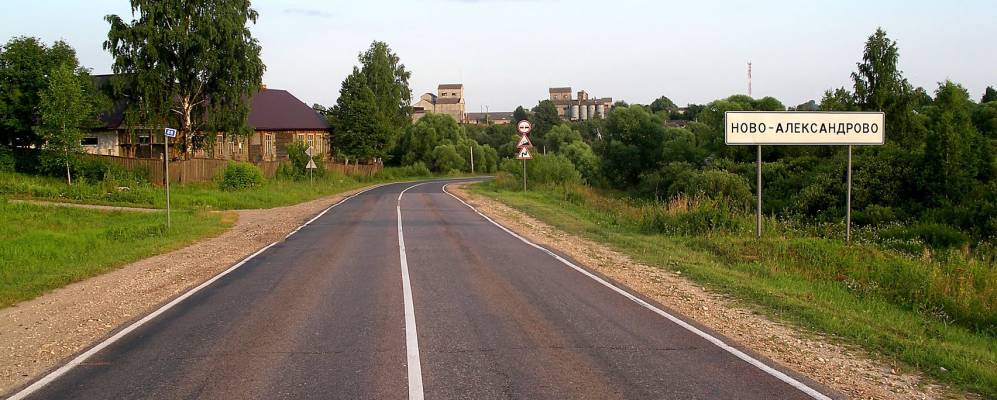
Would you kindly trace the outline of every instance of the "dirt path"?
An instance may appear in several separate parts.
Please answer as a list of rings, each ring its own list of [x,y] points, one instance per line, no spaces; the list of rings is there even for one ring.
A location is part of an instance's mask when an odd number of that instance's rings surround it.
[[[87,204],[81,204],[64,202],[33,200],[26,200],[12,199],[7,202],[14,203],[22,203],[43,206],[59,207],[80,208],[107,211],[117,211],[140,212],[162,212],[162,209],[144,208],[130,207],[110,206]]]
[[[7,393],[65,362],[70,357],[84,350],[126,323],[145,315],[163,303],[222,271],[266,245],[280,239],[325,208],[360,189],[295,205],[270,209],[236,211],[239,219],[230,230],[218,236],[181,249],[139,261],[99,276],[66,286],[34,299],[0,310],[0,394]]]
[[[638,263],[602,244],[568,234],[495,200],[469,193],[461,186],[450,185],[447,189],[497,222],[541,245],[570,255],[578,262],[730,338],[764,356],[797,371],[854,399],[926,399],[975,398],[937,384],[917,374],[899,372],[886,361],[876,360],[860,349],[843,346],[815,335],[773,321],[722,296],[709,292],[678,274]]]

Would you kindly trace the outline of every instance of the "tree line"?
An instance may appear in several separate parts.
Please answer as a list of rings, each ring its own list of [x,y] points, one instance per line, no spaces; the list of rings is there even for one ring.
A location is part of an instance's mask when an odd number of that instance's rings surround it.
[[[739,94],[681,110],[664,95],[648,105],[617,103],[606,119],[567,123],[553,120],[547,100],[529,112],[519,109],[537,126],[534,143],[570,160],[588,185],[621,191],[637,198],[663,201],[679,195],[712,197],[725,200],[732,208],[747,211],[753,207],[755,148],[724,144],[724,112],[731,111],[825,110],[830,111],[885,111],[886,120],[886,145],[855,148],[853,180],[853,203],[855,222],[861,225],[917,224],[923,240],[963,244],[997,237],[997,166],[993,156],[997,140],[997,90],[988,86],[978,101],[960,84],[946,80],[931,89],[913,87],[898,68],[900,53],[898,44],[879,28],[868,39],[851,78],[852,86],[826,90],[821,99],[789,107],[773,97],[754,98]],[[846,148],[842,146],[763,146],[764,213],[811,223],[833,223],[843,220],[845,201]],[[507,127],[488,127],[478,136],[508,154]],[[574,143],[583,143],[592,149],[592,157]]]
[[[723,113],[734,110],[828,110],[885,111],[888,140],[884,146],[858,148],[855,153],[854,194],[855,221],[860,224],[884,224],[901,221],[918,221],[939,225],[944,234],[989,238],[997,234],[997,176],[993,154],[997,131],[997,91],[988,87],[979,102],[960,84],[947,80],[930,89],[913,87],[899,69],[899,45],[880,28],[869,37],[851,78],[852,86],[828,89],[820,99],[789,107],[774,98],[737,95],[681,109],[665,95],[646,105],[617,102],[606,117],[573,122],[562,121],[553,102],[543,99],[531,108],[517,107],[513,117],[533,122],[535,151],[570,165],[579,179],[592,186],[621,191],[638,198],[663,200],[682,194],[726,198],[734,208],[750,208],[754,180],[753,149],[723,144]],[[186,4],[148,0],[130,0],[134,17],[106,16],[110,31],[103,47],[114,57],[113,70],[117,77],[106,92],[96,88],[88,70],[80,66],[73,49],[61,41],[48,45],[33,37],[14,37],[0,48],[0,168],[7,164],[11,148],[44,148],[49,173],[70,175],[82,132],[98,125],[98,115],[110,109],[112,99],[127,103],[123,117],[134,126],[180,128],[179,147],[184,158],[211,144],[217,135],[248,135],[248,99],[259,90],[265,66],[260,57],[261,47],[247,27],[260,17],[247,1],[216,0]],[[421,165],[435,172],[469,171],[472,163],[480,173],[497,171],[514,155],[517,136],[512,125],[464,126],[444,115],[431,114],[412,123],[410,72],[387,43],[376,41],[358,55],[355,69],[343,80],[337,101],[331,107],[313,106],[329,121],[334,157],[359,161],[381,161],[390,165]],[[839,147],[764,147],[765,213],[818,222],[840,221],[844,212],[844,149]]]

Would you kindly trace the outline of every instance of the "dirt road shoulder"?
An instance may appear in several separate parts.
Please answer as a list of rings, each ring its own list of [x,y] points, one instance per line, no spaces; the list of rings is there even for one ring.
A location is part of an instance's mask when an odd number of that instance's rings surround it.
[[[0,310],[0,382],[0,394],[8,393],[63,363],[72,356],[88,348],[127,323],[145,315],[164,303],[217,274],[263,247],[282,238],[306,221],[332,204],[363,189],[359,189],[295,205],[268,209],[231,211],[239,217],[233,227],[219,236],[198,242],[187,247],[132,263],[110,272],[66,286],[36,298]]]
[[[676,273],[638,263],[605,245],[571,235],[495,200],[467,191],[464,185],[449,185],[448,190],[497,222],[538,244],[568,255],[592,270],[618,282],[776,362],[801,373],[820,383],[844,393],[854,399],[934,399],[967,398],[964,394],[934,383],[920,375],[900,372],[886,361],[877,360],[862,350],[841,345],[813,333],[804,332],[769,319],[755,311],[728,298],[706,291],[703,287]]]

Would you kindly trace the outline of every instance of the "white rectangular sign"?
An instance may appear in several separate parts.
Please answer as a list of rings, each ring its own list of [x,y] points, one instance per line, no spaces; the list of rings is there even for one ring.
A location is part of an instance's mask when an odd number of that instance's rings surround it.
[[[165,127],[164,132],[165,137],[174,138],[177,136],[177,130],[172,128],[166,128]]]
[[[725,116],[725,144],[730,145],[883,145],[885,140],[885,117],[883,112],[814,112],[794,111],[778,112],[726,111]]]

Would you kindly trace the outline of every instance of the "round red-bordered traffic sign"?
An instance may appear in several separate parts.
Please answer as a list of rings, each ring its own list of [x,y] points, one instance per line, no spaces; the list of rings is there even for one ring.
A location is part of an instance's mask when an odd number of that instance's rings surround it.
[[[518,132],[522,135],[526,136],[527,135],[532,131],[532,127],[531,123],[527,120],[522,120],[517,122],[516,128]]]

